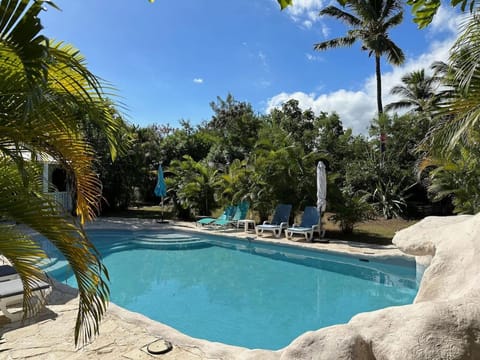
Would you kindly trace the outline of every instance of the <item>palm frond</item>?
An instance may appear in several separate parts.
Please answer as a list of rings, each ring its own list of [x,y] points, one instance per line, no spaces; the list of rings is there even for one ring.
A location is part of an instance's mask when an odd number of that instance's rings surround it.
[[[398,95],[408,98],[406,97],[410,98],[412,94],[411,93],[410,88],[407,86],[398,85],[391,88],[393,89],[390,90],[390,94],[394,95]],[[403,78],[402,80],[404,82],[405,82]]]
[[[383,8],[382,14],[382,18],[387,18],[393,13],[397,11],[402,11],[403,9],[403,4],[401,1],[395,0],[386,0],[384,5]],[[396,15],[392,16],[395,17]]]
[[[21,61],[27,78],[31,85],[39,81],[44,81],[47,75],[45,64],[46,56],[48,52],[48,39],[40,33],[42,26],[39,20],[39,14],[43,7],[43,1],[37,1],[32,4],[29,0],[19,0],[15,1],[3,0],[0,3],[0,14],[2,14],[2,19],[0,23],[0,40],[3,44],[7,43],[15,50],[18,57]]]
[[[3,59],[0,63],[0,169],[0,217],[23,224],[47,239],[62,253],[70,264],[77,279],[80,297],[79,309],[75,331],[75,341],[85,343],[96,333],[108,301],[107,272],[100,260],[98,253],[85,234],[81,224],[86,220],[94,218],[101,194],[101,185],[93,168],[94,151],[85,140],[81,114],[107,135],[113,159],[117,149],[121,148],[117,131],[121,125],[112,113],[106,100],[102,81],[89,72],[80,53],[69,45],[60,42],[52,43],[41,33],[42,27],[39,18],[44,3],[54,7],[50,1],[0,0],[0,55]],[[54,201],[41,191],[39,174],[34,159],[47,158],[55,161],[67,170],[73,181],[76,199],[77,212],[80,216],[80,222],[64,213]],[[0,240],[0,252],[7,256],[23,275],[25,287],[29,291],[28,282],[40,276],[31,259],[39,257],[42,253],[30,238],[14,234],[15,228],[8,235],[15,242]],[[32,161],[26,161],[28,155]],[[31,257],[21,255],[29,253]]]
[[[386,39],[385,44],[386,53],[388,62],[395,65],[401,65],[405,60],[405,56],[403,52],[394,42],[389,39]]]
[[[400,25],[403,21],[404,17],[403,16],[403,12],[399,12],[386,20],[382,27],[384,31],[387,31],[393,27]]]
[[[36,241],[30,237],[26,236],[23,232],[19,231],[14,224],[0,223],[0,253],[10,261],[22,279],[24,284],[24,299],[23,306],[25,310],[24,315],[26,317],[30,315],[34,311],[36,304],[32,295],[32,288],[35,281],[40,280],[46,281],[46,277],[39,266],[39,261],[47,256]]]
[[[331,48],[335,48],[349,46],[353,45],[357,39],[354,37],[340,37],[342,38],[338,38],[319,43],[315,44],[314,45],[314,49],[319,51],[326,50]]]
[[[324,16],[322,15],[327,15],[338,19],[353,27],[357,27],[361,25],[362,21],[353,15],[338,8],[334,6],[329,6],[324,9],[320,11],[319,15]]]
[[[396,101],[398,102],[393,102],[386,105],[384,109],[385,111],[398,110],[410,108],[412,107],[412,103],[409,101]]]
[[[80,297],[79,311],[75,331],[75,341],[85,342],[93,335],[98,333],[99,322],[106,309],[109,294],[106,282],[108,278],[108,272],[101,262],[98,253],[82,229],[75,223],[74,219],[66,216],[59,211],[59,205],[50,197],[38,190],[41,180],[39,174],[33,168],[29,169],[31,179],[38,179],[32,182],[26,187],[22,184],[20,176],[15,165],[7,160],[1,160],[0,167],[3,171],[0,175],[0,185],[2,189],[2,196],[0,200],[0,214],[4,219],[13,220],[26,226],[46,238],[63,254],[71,266],[77,280]],[[24,269],[26,275],[32,275],[38,278],[38,271],[31,267],[27,269],[27,265],[31,265],[31,259],[27,262],[12,249],[16,246],[8,242],[1,242],[0,252],[6,255],[13,264],[21,264],[20,269]],[[31,242],[23,238],[24,243],[18,243],[20,255]],[[31,246],[33,257],[41,256],[42,251],[38,250],[38,246]]]
[[[451,154],[458,144],[465,146],[472,141],[472,136],[478,127],[480,116],[480,104],[478,100],[480,95],[480,62],[478,58],[480,54],[479,38],[480,34],[480,19],[477,14],[473,14],[462,26],[462,33],[452,48],[449,64],[435,64],[437,72],[441,74],[447,89],[441,93],[438,100],[439,108],[436,115],[439,120],[429,137],[429,143],[433,152],[444,151]]]
[[[118,133],[125,127],[119,118],[114,117],[105,104],[105,100],[103,96],[104,83],[87,69],[84,58],[77,49],[70,45],[62,42],[54,42],[50,49],[51,61],[49,75],[49,81],[53,90],[66,97],[72,96],[76,104],[80,104],[83,112],[88,115],[90,121],[93,123],[106,135],[109,142],[112,159],[115,159],[117,150],[123,149],[124,145],[119,141]]]

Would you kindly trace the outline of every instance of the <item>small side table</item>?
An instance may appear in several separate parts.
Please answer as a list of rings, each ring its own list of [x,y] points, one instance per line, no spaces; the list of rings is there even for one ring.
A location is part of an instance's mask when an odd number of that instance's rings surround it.
[[[244,226],[244,231],[247,232],[249,231],[250,223],[252,226],[253,230],[255,230],[255,220],[247,219],[243,219],[245,220],[238,220],[237,225],[237,229],[239,228],[242,223]]]

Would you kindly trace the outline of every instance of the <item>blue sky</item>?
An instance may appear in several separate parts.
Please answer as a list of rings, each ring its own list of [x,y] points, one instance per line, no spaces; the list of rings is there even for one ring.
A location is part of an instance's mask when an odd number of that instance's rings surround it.
[[[351,48],[315,52],[312,44],[345,34],[346,28],[338,21],[318,17],[318,12],[330,3],[320,0],[294,0],[295,6],[281,12],[276,0],[158,0],[152,4],[145,0],[55,0],[62,12],[51,8],[40,16],[47,36],[73,44],[85,55],[90,70],[115,86],[119,100],[127,106],[127,121],[142,126],[156,123],[177,126],[180,119],[190,120],[193,125],[210,118],[212,114],[209,104],[219,96],[225,98],[229,92],[238,100],[249,102],[258,113],[265,113],[292,97],[298,99],[302,108],[311,108],[316,112],[337,110],[345,127],[352,127],[356,133],[365,133],[369,122],[376,110],[374,74],[374,60],[356,44]],[[428,66],[433,60],[446,60],[448,51],[458,27],[458,18],[450,8],[442,8],[432,25],[426,30],[417,30],[407,8],[405,22],[391,33],[391,37],[405,52],[407,60],[404,66],[395,69],[383,62],[384,104],[393,99],[387,94],[391,87],[398,84],[402,75],[406,72]]]

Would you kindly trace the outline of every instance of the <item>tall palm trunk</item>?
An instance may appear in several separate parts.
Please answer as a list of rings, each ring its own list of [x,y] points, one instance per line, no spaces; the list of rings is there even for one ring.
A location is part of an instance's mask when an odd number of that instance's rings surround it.
[[[376,54],[375,58],[376,70],[377,91],[377,105],[378,113],[379,115],[383,113],[382,94],[381,73],[380,56]]]
[[[383,112],[382,96],[381,75],[381,71],[380,56],[376,55],[375,58],[376,70],[377,92],[377,107],[379,119]],[[386,135],[385,131],[382,127],[380,130],[380,145],[381,153],[384,153],[386,150]]]

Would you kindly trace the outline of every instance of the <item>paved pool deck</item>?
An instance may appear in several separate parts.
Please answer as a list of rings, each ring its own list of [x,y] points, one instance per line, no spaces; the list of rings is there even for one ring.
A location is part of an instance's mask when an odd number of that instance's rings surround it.
[[[5,316],[0,315],[0,359],[130,359],[134,360],[157,359],[279,359],[283,351],[250,350],[189,337],[166,325],[154,321],[140,314],[129,311],[111,303],[100,327],[100,335],[91,343],[81,348],[75,348],[73,335],[78,304],[77,291],[63,284],[55,283],[46,308],[34,317],[23,322],[10,323]],[[366,257],[385,257],[400,256],[411,259],[393,246],[378,246],[334,240],[324,243],[315,242],[307,244],[304,240],[290,241],[284,238],[262,237],[259,241],[293,245],[301,247],[344,253]],[[140,219],[102,218],[86,227],[91,229],[98,228],[159,229],[174,228],[202,232],[215,233],[252,241],[256,236],[254,232],[246,232],[242,229],[225,231],[217,231],[196,227],[195,223],[181,222],[170,222],[166,224],[159,224],[156,220]],[[146,346],[158,339],[164,339],[172,342],[173,350],[163,355],[151,355],[146,350]]]

